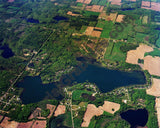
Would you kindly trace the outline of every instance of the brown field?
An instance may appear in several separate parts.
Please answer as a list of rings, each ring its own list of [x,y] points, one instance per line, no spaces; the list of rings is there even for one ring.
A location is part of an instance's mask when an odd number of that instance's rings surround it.
[[[104,6],[97,5],[94,5],[90,6],[86,6],[86,10],[96,12],[102,12],[104,8]]]
[[[94,27],[87,27],[86,32],[85,30],[85,35],[96,37],[100,37],[101,33],[101,32],[103,29],[102,28]],[[99,32],[99,30],[100,30],[100,31]]]
[[[50,113],[47,118],[50,118],[55,110],[56,106],[55,105],[47,104],[46,103],[46,108],[50,110]]]
[[[122,5],[121,0],[109,0],[109,3],[110,1],[112,5],[121,5],[121,3]]]
[[[28,119],[33,119],[34,118],[41,117],[41,108],[39,108],[37,107],[34,111],[29,117]]]
[[[78,0],[75,2],[84,3],[84,0]]]
[[[98,37],[99,38],[101,34],[101,32],[100,31],[96,31],[94,30],[91,34],[91,36],[96,37]]]
[[[45,121],[40,121],[36,120],[32,126],[32,128],[46,128],[46,126],[47,122]]]
[[[6,116],[0,124],[0,127],[5,128],[17,128],[19,123],[14,121],[8,121],[11,119],[7,117]]]
[[[151,75],[155,75],[160,76],[160,57],[157,57],[148,56],[144,57],[144,68],[143,66],[144,70],[148,70]]]
[[[98,19],[105,19],[107,21],[115,21],[117,17],[117,13],[110,13],[110,15],[106,15],[106,12],[102,12],[99,16]]]
[[[18,127],[16,128],[31,128],[31,127],[34,122],[35,121],[28,121],[30,122],[23,123],[19,123]]]
[[[72,13],[74,12],[69,11],[68,10],[67,15],[76,16],[81,16],[83,15]]]
[[[106,101],[105,100],[103,106],[99,106],[98,108],[105,111],[110,113],[113,114],[120,109],[120,104],[112,102]]]
[[[94,27],[87,27],[86,32],[85,30],[85,35],[91,35],[91,34],[94,29]]]
[[[152,2],[151,3],[151,8],[150,6],[150,2],[148,1],[142,1],[142,3],[141,8],[148,9],[156,11],[160,11],[160,3]]]
[[[140,44],[140,46],[135,50],[131,50],[127,52],[127,56],[126,61],[128,63],[134,64],[138,64],[138,59],[143,59],[144,57],[145,52],[149,52],[153,51],[153,48],[144,44]]]
[[[156,104],[155,106],[157,111],[158,124],[160,128],[160,98],[156,98],[156,102],[155,100]]]
[[[90,4],[91,0],[78,0],[75,2],[78,2],[86,4]]]
[[[8,2],[12,3],[13,2],[15,1],[13,0],[8,0]]]
[[[84,115],[82,125],[81,123],[81,127],[88,127],[92,118],[92,117],[97,116],[98,116],[102,115],[104,111],[108,112],[112,114],[113,114],[120,109],[120,104],[115,103],[107,101],[104,101],[104,102],[103,106],[99,106],[98,108],[93,104],[88,104],[87,109]]]
[[[65,113],[66,107],[65,105],[58,105],[58,106],[54,114],[54,116],[57,116]]]
[[[152,88],[151,86],[151,88],[146,90],[147,94],[155,96],[160,96],[160,79],[153,78]]]
[[[126,15],[118,15],[118,18],[117,16],[116,22],[122,22],[125,16]]]
[[[84,115],[82,125],[81,123],[81,127],[88,127],[91,119],[93,118],[91,117],[98,116],[99,116],[103,114],[103,110],[99,109],[93,104],[88,104],[87,109]]]

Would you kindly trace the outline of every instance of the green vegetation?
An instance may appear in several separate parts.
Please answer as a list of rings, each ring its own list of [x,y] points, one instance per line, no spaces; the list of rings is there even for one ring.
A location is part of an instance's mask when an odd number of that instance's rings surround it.
[[[73,100],[79,100],[83,97],[81,97],[82,93],[92,94],[92,92],[81,90],[75,90],[72,95]]]
[[[160,57],[160,50],[157,48],[155,48],[154,51],[146,53],[145,52],[145,56],[150,55],[153,57],[158,56]]]
[[[105,21],[102,33],[101,34],[101,38],[109,38],[110,37],[110,33],[112,29],[113,25],[113,22],[109,21]]]
[[[115,42],[110,42],[108,47],[107,48],[104,58],[107,59],[115,61],[124,61],[125,63],[126,54],[121,51],[120,49],[121,45],[122,45],[126,44],[123,42],[119,42],[113,43]]]
[[[77,3],[78,8],[79,7],[82,7],[83,5],[83,3]]]
[[[18,98],[22,91],[22,89],[17,88],[15,85],[27,75],[34,76],[40,75],[43,83],[56,82],[60,80],[62,75],[66,74],[72,71],[80,62],[75,59],[78,57],[83,57],[95,59],[99,62],[112,69],[129,70],[142,70],[139,66],[126,63],[125,60],[127,51],[137,48],[139,43],[150,43],[155,46],[160,48],[160,30],[159,32],[160,13],[155,11],[140,9],[141,1],[132,2],[128,5],[128,1],[122,1],[122,6],[112,5],[106,0],[94,0],[88,5],[93,5],[93,4],[105,6],[107,3],[107,15],[111,12],[127,15],[123,23],[114,23],[110,21],[99,20],[98,17],[100,13],[91,11],[81,10],[83,3],[76,3],[75,0],[45,1],[41,0],[35,1],[23,0],[17,0],[11,3],[1,0],[0,3],[0,12],[1,16],[0,21],[0,96],[4,95],[3,102],[0,102],[0,109],[7,112],[6,116],[9,116],[13,120],[20,122],[27,122],[30,115],[35,109],[36,107],[40,107],[42,110],[42,116],[47,117],[49,113],[49,109],[46,109],[46,104],[58,105],[60,101],[54,100],[44,100],[38,103],[23,105]],[[147,127],[157,128],[157,119],[154,108],[155,104],[155,98],[146,94],[144,89],[136,90],[133,87],[128,87],[129,103],[126,104],[121,101],[127,98],[123,89],[118,91],[115,90],[106,94],[100,94],[95,85],[86,87],[83,85],[92,85],[89,83],[85,83],[81,84],[77,84],[68,90],[73,92],[72,96],[73,100],[72,104],[81,108],[74,111],[73,110],[75,127],[80,128],[87,105],[91,103],[97,106],[103,105],[104,100],[112,101],[121,104],[121,109],[113,115],[106,112],[101,116],[93,118],[89,127],[94,128],[128,128],[130,127],[128,123],[119,117],[120,112],[130,109],[146,108],[149,113],[149,117]],[[72,127],[70,107],[69,109],[67,105],[67,111],[65,114],[58,117],[53,117],[56,123],[55,127],[64,127],[62,126]],[[102,40],[95,37],[89,37],[83,34],[88,26],[103,28],[100,38],[108,38]],[[4,52],[3,46],[9,45],[15,56],[5,59],[2,53]],[[155,48],[153,52],[147,53],[144,55],[160,56],[160,50]],[[148,71],[144,71],[147,81],[147,85],[151,85],[151,77]],[[68,11],[77,12],[83,16],[74,17],[66,14]],[[13,84],[16,79],[24,70],[24,72],[13,87],[6,93],[9,87]],[[82,47],[82,43],[89,52],[87,53]],[[141,105],[138,99],[143,99],[144,103]],[[59,16],[67,20],[55,19]],[[143,63],[143,60],[139,59],[139,63]],[[65,101],[68,97],[61,101],[62,102],[67,103]],[[104,47],[106,50],[105,54],[103,54]],[[151,76],[155,78],[160,78],[157,76]],[[93,46],[92,50],[88,45]],[[30,65],[25,69],[26,64]],[[95,96],[91,95],[96,92]],[[159,0],[151,0],[156,1],[160,2]],[[11,97],[13,99],[10,103]],[[118,41],[122,39],[124,41]],[[60,89],[63,86],[59,86]]]
[[[160,34],[159,37],[157,41],[156,40],[156,44],[160,49]]]
[[[134,91],[132,95],[132,99],[134,102],[135,103],[139,101],[136,99],[144,99],[145,101],[145,105],[148,112],[149,118],[148,117],[147,127],[151,127],[156,128],[158,127],[157,116],[155,112],[155,98],[156,97],[152,96],[146,94],[146,90],[141,90],[143,89],[139,90],[138,89],[134,90]]]

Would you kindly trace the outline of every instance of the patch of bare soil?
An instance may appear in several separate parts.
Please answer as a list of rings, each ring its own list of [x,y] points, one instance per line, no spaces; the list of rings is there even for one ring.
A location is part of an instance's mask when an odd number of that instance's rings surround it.
[[[160,3],[155,2],[151,2],[151,5],[149,1],[142,1],[141,8],[152,10],[156,11],[160,11]]]
[[[86,6],[86,10],[96,12],[102,12],[104,8],[104,6],[97,5],[94,5],[90,6]]]
[[[88,127],[92,118],[92,117],[97,116],[98,116],[102,115],[104,111],[108,112],[112,114],[113,114],[120,109],[120,104],[112,102],[106,101],[104,101],[104,105],[103,106],[99,106],[98,108],[93,104],[88,104],[87,109],[84,115],[82,125],[81,123],[81,127]]]
[[[116,22],[123,22],[123,20],[125,16],[126,15],[118,15],[118,18],[117,16]]]
[[[0,127],[5,128],[17,128],[19,123],[14,121],[8,121],[11,119],[7,117],[6,116],[0,124]]]
[[[54,114],[54,116],[57,116],[65,113],[66,107],[65,105],[58,105],[58,106]]]
[[[89,3],[93,0],[79,0],[75,1],[78,2],[86,4],[91,4]]]
[[[55,110],[56,106],[55,105],[47,104],[46,103],[46,108],[50,110],[50,113],[47,118],[50,118]]]
[[[128,63],[134,64],[138,64],[138,59],[144,59],[144,56],[145,52],[149,52],[153,51],[153,48],[144,44],[140,44],[140,46],[135,50],[131,50],[127,52],[127,56],[126,61]]]
[[[155,75],[160,76],[160,57],[157,57],[147,56],[145,57],[144,58],[144,67],[143,68],[144,70],[148,70],[151,75]]]
[[[28,121],[30,122],[23,123],[19,123],[18,127],[16,128],[31,128],[31,127],[34,122],[35,121]]]
[[[91,119],[93,118],[91,117],[98,116],[99,116],[103,114],[103,110],[99,109],[93,104],[88,104],[87,109],[84,115],[83,122],[81,125],[81,127],[88,127]]]
[[[32,128],[46,128],[47,121],[46,123],[46,121],[42,121],[38,120],[40,121],[36,120],[32,126]]]
[[[146,90],[147,94],[155,96],[160,96],[160,79],[153,78],[152,87]]]
[[[91,35],[91,34],[94,29],[94,27],[87,27],[86,31],[85,32],[86,35]]]
[[[41,108],[39,108],[37,107],[34,111],[29,117],[28,119],[33,119],[34,118],[41,117]]]
[[[110,1],[112,5],[121,5],[121,3],[122,5],[121,0],[109,0],[109,3]]]
[[[113,114],[120,109],[120,104],[108,101],[104,101],[104,102],[103,106],[99,106],[98,108],[110,113]]]

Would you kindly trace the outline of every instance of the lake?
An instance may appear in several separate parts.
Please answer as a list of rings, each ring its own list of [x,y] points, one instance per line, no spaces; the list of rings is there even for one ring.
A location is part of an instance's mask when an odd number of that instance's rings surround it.
[[[127,72],[116,70],[112,70],[96,65],[90,64],[89,64],[79,67],[73,72],[69,74],[64,76],[61,80],[64,85],[72,85],[75,81],[79,83],[82,83],[87,81],[93,83],[94,83],[99,87],[100,91],[105,93],[106,92],[110,91],[116,88],[123,86],[135,85],[140,84],[144,84],[146,83],[146,79],[145,78],[144,73],[139,71]]]
[[[148,111],[145,109],[139,109],[137,110],[129,110],[120,114],[121,118],[125,120],[130,123],[131,127],[132,128],[134,128],[138,126],[144,127],[146,124],[148,120]]]
[[[60,100],[64,97],[59,93],[61,92],[54,83],[48,84],[42,84],[42,82],[40,76],[33,77],[29,76],[25,77],[20,83],[19,82],[17,86],[23,88],[24,88],[24,89],[20,97],[22,101],[23,104],[26,104],[38,102],[45,99],[50,99],[54,98],[58,100]]]
[[[22,81],[16,86],[21,87],[25,89],[20,97],[22,101],[24,104],[36,102],[40,101],[44,99],[53,99],[51,98],[61,99],[63,98],[61,94],[63,93],[62,87],[69,86],[71,86],[74,82],[81,83],[88,81],[88,82],[95,83],[99,88],[101,92],[107,92],[119,87],[124,86],[134,85],[141,84],[145,84],[146,81],[143,72],[137,72],[139,71],[131,72],[124,72],[116,70],[112,70],[101,67],[97,65],[89,64],[81,64],[83,65],[77,67],[73,72],[66,75],[62,76],[60,82],[48,84],[42,84],[42,82],[39,76],[35,77],[28,77],[30,76],[25,77],[23,81]]]

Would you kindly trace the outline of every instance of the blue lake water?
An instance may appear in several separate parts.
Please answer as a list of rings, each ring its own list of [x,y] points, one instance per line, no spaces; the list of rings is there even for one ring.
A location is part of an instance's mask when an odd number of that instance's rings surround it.
[[[54,98],[59,99],[63,98],[61,94],[63,93],[62,87],[69,86],[73,85],[74,82],[81,83],[88,81],[88,82],[95,83],[99,88],[101,92],[107,92],[112,90],[118,87],[125,86],[141,84],[145,84],[146,81],[145,78],[144,74],[141,72],[124,72],[116,70],[112,70],[101,67],[96,65],[88,64],[86,65],[77,67],[76,70],[69,74],[62,77],[60,81],[60,82],[48,84],[42,84],[40,77],[25,77],[23,81],[17,84],[19,85],[16,86],[24,88],[24,90],[20,98],[22,99],[22,101],[24,104],[36,102],[40,101],[44,99],[50,99]]]
[[[125,120],[130,123],[131,127],[132,128],[136,128],[138,126],[144,127],[146,124],[148,120],[148,111],[145,109],[139,109],[137,110],[129,110],[120,114],[121,118]]]

